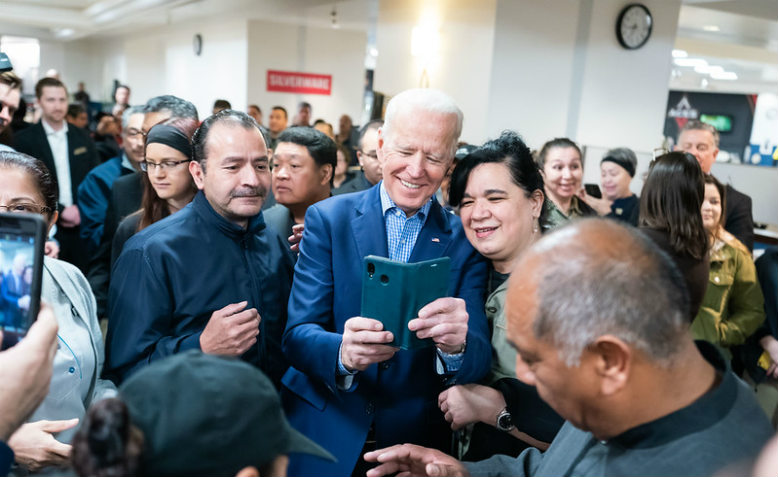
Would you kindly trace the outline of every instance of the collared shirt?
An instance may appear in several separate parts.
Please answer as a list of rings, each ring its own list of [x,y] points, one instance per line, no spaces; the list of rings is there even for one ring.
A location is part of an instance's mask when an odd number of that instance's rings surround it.
[[[425,223],[431,207],[432,197],[413,215],[408,218],[403,210],[399,208],[389,196],[382,180],[379,184],[379,190],[383,214],[386,227],[388,252],[391,260],[407,263],[410,257],[420,232]],[[439,359],[436,360],[436,370],[439,375],[459,371],[464,358],[464,353],[449,354],[437,349]],[[346,391],[353,386],[353,377],[357,371],[349,371],[343,363],[340,352],[337,367],[340,377],[338,385]]]
[[[412,216],[408,218],[403,210],[399,208],[389,196],[382,180],[380,186],[380,197],[386,228],[389,259],[405,263],[408,262],[416,241],[429,213],[431,205],[431,198]]]
[[[135,171],[136,169],[131,162],[125,152],[122,152],[122,156],[121,165],[122,167],[130,170]]]
[[[63,127],[56,131],[44,120],[41,120],[52,154],[54,161],[59,189],[59,203],[66,207],[74,204],[74,200],[72,188],[67,133],[68,129],[67,122],[63,120]]]

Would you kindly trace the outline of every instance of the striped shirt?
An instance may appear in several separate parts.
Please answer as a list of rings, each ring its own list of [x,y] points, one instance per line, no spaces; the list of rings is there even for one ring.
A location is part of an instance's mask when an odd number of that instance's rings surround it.
[[[397,206],[389,196],[382,181],[379,186],[382,209],[386,227],[388,251],[391,260],[407,263],[411,255],[417,239],[429,213],[432,199],[428,200],[413,216],[407,217],[404,211]]]

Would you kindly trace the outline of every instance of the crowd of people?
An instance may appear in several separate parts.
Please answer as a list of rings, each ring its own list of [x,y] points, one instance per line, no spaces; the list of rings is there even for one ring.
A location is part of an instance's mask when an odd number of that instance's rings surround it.
[[[264,127],[262,109],[254,103],[243,113],[221,98],[202,121],[192,103],[168,94],[132,107],[129,86],[117,87],[116,105],[93,135],[79,125],[88,97],[81,87],[69,108],[67,87],[55,78],[40,79],[35,89],[41,121],[9,134],[12,116],[20,107],[21,82],[11,73],[0,73],[0,134],[9,144],[0,149],[0,209],[41,214],[49,227],[41,295],[44,306],[26,338],[0,356],[0,475],[46,472],[67,467],[78,475],[438,475],[708,475],[729,470],[741,474],[773,469],[778,406],[778,249],[768,250],[755,262],[750,198],[712,176],[719,135],[710,125],[690,120],[680,133],[677,149],[652,160],[640,197],[629,188],[637,172],[637,155],[627,147],[612,148],[601,158],[601,197],[583,190],[583,151],[571,138],[553,138],[533,151],[514,130],[478,145],[459,142],[464,116],[450,96],[432,89],[409,89],[391,98],[383,118],[357,127],[344,114],[337,135],[331,123],[312,119],[312,104],[301,102],[290,126],[286,108],[272,107]],[[428,346],[400,350],[382,321],[361,313],[365,257],[372,255],[407,264],[448,257],[447,295],[420,307],[406,327]],[[0,257],[3,301],[25,269]]]

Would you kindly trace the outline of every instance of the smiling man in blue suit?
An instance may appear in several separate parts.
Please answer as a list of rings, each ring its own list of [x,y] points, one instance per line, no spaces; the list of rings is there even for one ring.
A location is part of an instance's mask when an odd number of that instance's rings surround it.
[[[292,367],[284,374],[282,391],[287,414],[292,425],[337,456],[337,464],[303,456],[291,456],[289,475],[364,475],[367,468],[361,454],[377,447],[405,442],[422,443],[448,452],[451,443],[449,427],[437,407],[437,396],[447,385],[477,381],[489,370],[491,354],[483,301],[488,266],[466,240],[459,218],[445,211],[433,198],[452,162],[462,123],[462,113],[450,97],[436,90],[409,90],[395,96],[387,107],[385,124],[379,132],[378,156],[383,166],[383,181],[366,191],[337,196],[309,207],[290,299],[283,349]],[[408,325],[421,338],[431,338],[436,346],[412,351],[389,347],[392,337],[379,321],[360,316],[362,258],[372,254],[403,262],[416,262],[444,256],[451,257],[450,296],[427,304]]]

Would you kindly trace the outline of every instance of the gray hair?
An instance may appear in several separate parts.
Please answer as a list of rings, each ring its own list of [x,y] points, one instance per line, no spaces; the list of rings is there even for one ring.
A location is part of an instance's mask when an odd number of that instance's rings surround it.
[[[443,114],[452,114],[457,116],[456,126],[451,139],[452,143],[450,146],[452,158],[456,150],[457,142],[462,131],[463,115],[461,110],[450,96],[438,90],[432,89],[410,89],[402,92],[392,98],[387,105],[384,124],[382,128],[382,134],[384,138],[389,137],[392,129],[391,125],[398,112],[412,109],[416,109]]]
[[[715,146],[719,148],[720,139],[720,135],[718,131],[715,127],[711,125],[698,120],[689,120],[683,127],[679,133],[679,139],[681,134],[685,131],[694,130],[700,130],[707,131],[711,133],[713,137]]]
[[[205,172],[207,157],[207,142],[210,131],[217,123],[229,123],[237,127],[241,127],[245,129],[254,129],[258,131],[267,146],[267,140],[255,120],[245,112],[228,109],[225,109],[214,114],[205,119],[194,133],[192,139],[193,152],[194,160],[198,162]]]
[[[130,117],[135,114],[145,114],[145,106],[132,106],[124,110],[122,114],[122,130],[126,129],[129,125]]]
[[[688,328],[689,296],[683,277],[671,258],[638,230],[607,219],[581,219],[544,237],[526,255],[538,259],[532,281],[536,285],[538,305],[533,327],[536,338],[552,343],[568,366],[578,366],[583,350],[604,335],[613,335],[638,349],[660,366],[670,366],[677,352],[681,351]]]
[[[199,121],[196,107],[190,102],[172,95],[163,95],[149,99],[144,108],[144,113],[160,112],[165,111],[169,111],[172,117],[183,118],[191,118]]]

